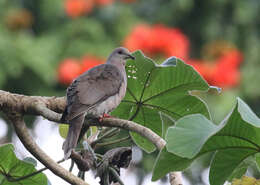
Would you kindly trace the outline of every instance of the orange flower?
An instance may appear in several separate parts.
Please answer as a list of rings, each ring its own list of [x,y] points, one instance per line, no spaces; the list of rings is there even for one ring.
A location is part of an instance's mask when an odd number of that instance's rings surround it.
[[[239,85],[240,80],[240,76],[239,65],[243,60],[243,58],[242,53],[235,49],[233,49],[226,52],[222,52],[222,56],[220,56],[217,58],[212,62],[190,59],[187,63],[193,66],[205,79],[210,85],[213,85],[218,86],[225,89],[226,88],[234,87],[238,85]]]
[[[65,10],[68,16],[75,18],[88,13],[92,11],[94,4],[93,0],[66,0],[65,3]]]
[[[71,58],[66,59],[61,62],[58,68],[58,79],[60,83],[65,84],[69,84],[77,77],[81,74],[90,69],[104,62],[105,61],[101,59],[94,56],[90,56],[89,55],[85,56],[80,60],[75,59]]]
[[[187,65],[188,64],[194,67],[197,72],[199,72],[200,75],[203,76],[208,83],[212,83],[212,76],[214,69],[214,64],[210,63],[206,61],[193,59],[191,59],[187,61]]]
[[[140,24],[136,26],[132,31],[126,38],[124,42],[124,46],[128,48],[131,52],[132,51],[139,49],[143,50],[143,52],[148,53],[150,53],[150,49],[152,44],[152,40],[150,40],[152,32],[150,27],[148,25],[144,24]]]
[[[238,85],[240,81],[240,77],[239,64],[242,62],[243,58],[241,53],[237,50],[233,50],[228,53],[225,54],[218,59],[217,59],[215,68],[213,73],[213,77],[214,81],[213,80],[214,85],[217,85],[224,88],[229,87],[233,87]]]
[[[75,59],[70,58],[62,61],[58,68],[58,79],[60,83],[65,84],[70,84],[76,77],[80,75],[81,71],[81,66],[79,62]]]
[[[156,25],[152,26],[141,24],[136,26],[133,30],[126,38],[123,45],[132,51],[138,49],[142,50],[145,54],[150,55],[162,55],[166,57],[175,56],[180,57],[178,58],[184,59],[188,58],[189,46],[189,41],[187,37],[178,29],[172,28],[167,27],[163,25]]]
[[[189,46],[189,41],[187,37],[178,29],[165,27],[164,25],[155,25],[153,28],[153,37],[152,37],[154,42],[153,46],[156,48],[157,46],[157,51],[161,52],[162,53],[167,57],[175,56],[185,60],[186,59],[188,58]]]

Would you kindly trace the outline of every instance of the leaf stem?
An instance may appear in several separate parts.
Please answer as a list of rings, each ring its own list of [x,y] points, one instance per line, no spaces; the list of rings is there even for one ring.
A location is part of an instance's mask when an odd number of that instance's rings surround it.
[[[103,139],[110,136],[112,134],[118,130],[120,129],[117,128],[113,128],[111,129],[106,132],[101,136],[91,143],[92,148],[93,147],[99,142]]]
[[[109,167],[109,170],[117,180],[120,185],[124,185],[124,184],[120,178],[120,176],[119,175],[113,167]]]

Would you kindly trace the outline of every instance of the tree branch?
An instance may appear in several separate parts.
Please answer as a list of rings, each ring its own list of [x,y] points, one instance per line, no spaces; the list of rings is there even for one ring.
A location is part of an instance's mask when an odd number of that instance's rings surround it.
[[[61,116],[59,113],[62,113],[65,108],[66,102],[65,97],[51,97],[33,96],[29,96],[14,94],[4,91],[0,90],[0,111],[4,111],[5,113],[16,112],[23,114],[27,114],[40,115],[49,120],[59,123]],[[22,117],[9,114],[8,118],[12,121],[18,136],[28,150],[40,161],[54,173],[67,181],[72,180],[78,180],[79,178],[75,176],[71,174],[66,170],[61,167],[57,164],[50,158],[38,147],[29,134]],[[150,129],[131,121],[124,120],[115,118],[104,118],[104,120],[100,123],[96,121],[90,122],[88,126],[98,126],[113,127],[117,127],[132,131],[137,133],[146,138],[150,141],[160,150],[165,146],[166,142],[159,136]],[[180,172],[170,172],[170,179],[171,185],[178,185],[182,184],[181,180],[181,176]],[[85,183],[81,180],[73,184],[78,184]]]
[[[65,108],[66,102],[66,101],[65,97],[50,97],[34,96],[30,96],[15,94],[0,90],[0,111],[4,111],[7,112],[11,110],[14,111],[24,114],[40,115],[44,114],[45,115],[49,115],[42,111],[45,108],[37,107],[40,105],[45,107],[50,110],[55,112],[56,113],[62,113]],[[52,117],[52,121],[58,122],[56,121],[58,121],[57,117]],[[46,116],[47,120],[49,116]],[[50,119],[51,121],[51,116]]]
[[[84,185],[88,185],[88,184],[65,169],[59,165],[53,160],[43,151],[41,149],[34,141],[30,134],[29,133],[28,129],[27,129],[21,114],[19,113],[11,112],[13,113],[7,113],[8,117],[13,124],[15,130],[19,138],[27,150],[43,164],[55,174],[71,184]]]
[[[165,146],[166,142],[159,136],[150,129],[141,125],[138,124],[132,121],[125,120],[116,118],[104,118],[102,122],[89,122],[88,124],[91,126],[98,126],[113,127],[117,127],[132,131],[137,133],[146,138],[150,141],[156,146],[158,150],[160,150]]]

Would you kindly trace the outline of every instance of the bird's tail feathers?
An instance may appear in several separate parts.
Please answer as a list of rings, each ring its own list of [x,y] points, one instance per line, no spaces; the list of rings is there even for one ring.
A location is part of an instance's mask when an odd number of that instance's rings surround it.
[[[69,121],[69,129],[68,134],[65,141],[64,142],[62,148],[64,151],[64,159],[68,159],[70,157],[72,150],[76,147],[83,123],[84,119],[84,114],[83,114],[76,117]]]

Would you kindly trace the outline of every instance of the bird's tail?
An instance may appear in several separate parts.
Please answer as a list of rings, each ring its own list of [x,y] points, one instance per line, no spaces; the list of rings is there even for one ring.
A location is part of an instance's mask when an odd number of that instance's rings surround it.
[[[62,148],[64,151],[64,159],[68,159],[70,157],[72,150],[76,147],[79,136],[79,134],[80,134],[84,119],[84,114],[83,114],[76,117],[69,121],[69,129],[68,134],[65,141],[64,142]]]

